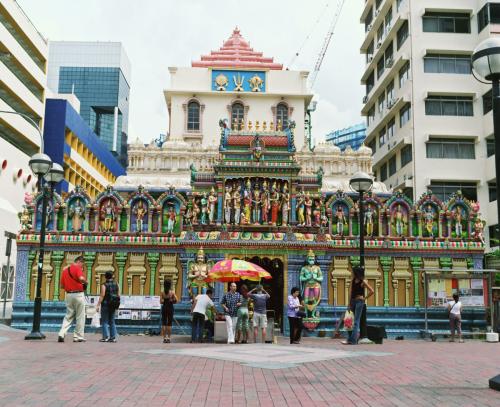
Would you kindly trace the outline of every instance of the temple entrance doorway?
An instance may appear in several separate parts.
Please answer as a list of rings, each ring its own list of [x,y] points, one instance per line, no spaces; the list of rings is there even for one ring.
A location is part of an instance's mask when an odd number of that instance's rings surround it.
[[[279,325],[281,332],[283,329],[284,285],[284,266],[283,261],[279,258],[275,258],[255,256],[249,256],[242,257],[236,256],[232,258],[236,258],[248,261],[260,266],[272,275],[272,279],[261,281],[262,286],[269,294],[271,298],[267,303],[267,311],[272,310],[274,313],[274,321]],[[250,289],[252,289],[260,283],[252,281],[243,280],[237,283],[238,289],[244,284]]]

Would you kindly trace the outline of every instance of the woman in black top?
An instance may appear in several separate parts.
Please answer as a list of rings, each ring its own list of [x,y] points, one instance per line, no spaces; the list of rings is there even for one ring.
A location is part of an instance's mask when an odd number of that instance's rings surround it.
[[[168,280],[164,280],[164,290],[161,294],[161,298],[160,301],[162,305],[162,328],[161,333],[163,337],[163,343],[170,343],[170,339],[172,330],[172,326],[174,311],[174,304],[178,301],[177,297],[175,293],[171,288],[171,282]]]
[[[360,321],[365,301],[368,298],[374,294],[374,290],[373,289],[364,278],[364,269],[361,267],[354,267],[353,270],[354,277],[351,284],[350,310],[354,312],[354,323],[353,330],[350,332],[348,340],[341,343],[345,344],[356,345],[358,341],[358,337],[360,325]],[[368,289],[368,294],[365,298],[365,289]]]
[[[116,342],[117,332],[115,321],[115,313],[116,309],[110,304],[110,295],[120,296],[118,284],[113,280],[113,271],[107,271],[105,275],[106,282],[101,287],[100,297],[96,308],[97,312],[101,311],[101,317],[103,338],[99,342]]]

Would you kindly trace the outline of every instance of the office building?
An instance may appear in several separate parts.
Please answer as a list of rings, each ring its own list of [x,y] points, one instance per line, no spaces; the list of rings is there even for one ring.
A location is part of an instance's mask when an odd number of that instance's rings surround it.
[[[45,115],[44,138],[46,143],[45,152],[56,162],[62,165],[65,171],[64,179],[58,186],[58,192],[68,192],[73,190],[75,186],[79,185],[88,193],[90,197],[94,197],[100,192],[104,191],[107,186],[113,184],[117,177],[125,174],[125,170],[114,155],[109,151],[102,141],[92,130],[78,113],[75,104],[62,98],[47,98],[46,103]]]
[[[356,151],[363,143],[366,137],[366,126],[363,122],[359,124],[342,129],[333,131],[326,135],[326,141],[334,144],[338,147],[343,151],[349,146]]]
[[[43,124],[46,78],[47,44],[15,0],[0,0],[0,111],[15,112],[20,114],[0,113],[0,266],[6,265],[5,248],[6,240],[4,236],[5,231],[16,233],[19,229],[18,213],[22,208],[25,193],[32,193],[36,186],[36,180],[32,174],[28,163],[31,156],[39,151],[41,142],[40,134],[38,128]],[[14,241],[11,257],[11,267],[16,263],[16,246]],[[13,280],[8,283],[10,296]]]
[[[109,151],[115,154],[125,168],[127,163],[127,145],[130,79],[131,72],[130,63],[121,43],[111,42],[90,42],[50,41],[49,46],[49,61],[47,82],[49,87],[53,92],[61,94],[75,94],[81,102],[80,114],[93,131],[107,147]]]
[[[360,50],[366,57],[366,66],[361,79],[366,88],[362,111],[367,120],[367,133],[366,144],[372,148],[376,178],[391,188],[403,190],[410,198],[417,199],[429,189],[443,201],[459,189],[467,199],[480,202],[482,215],[492,232],[497,222],[493,130],[490,86],[479,83],[471,74],[470,57],[476,46],[485,39],[500,33],[500,3],[474,0],[423,0],[419,1],[401,0],[366,0],[361,18],[366,34]]]

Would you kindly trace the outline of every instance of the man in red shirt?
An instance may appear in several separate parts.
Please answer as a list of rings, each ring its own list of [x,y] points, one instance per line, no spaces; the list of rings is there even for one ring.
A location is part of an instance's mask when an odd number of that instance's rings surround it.
[[[61,287],[65,290],[66,294],[65,298],[66,302],[67,311],[62,324],[58,337],[58,342],[64,342],[64,338],[74,319],[76,323],[74,334],[73,342],[85,342],[84,334],[85,320],[85,310],[84,287],[87,283],[83,273],[83,266],[84,260],[83,256],[77,256],[74,263],[64,269],[61,278]]]

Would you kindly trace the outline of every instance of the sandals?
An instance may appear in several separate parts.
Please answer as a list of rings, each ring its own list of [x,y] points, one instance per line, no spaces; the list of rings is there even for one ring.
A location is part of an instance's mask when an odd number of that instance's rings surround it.
[[[110,342],[110,338],[103,338],[98,341],[100,342]]]

